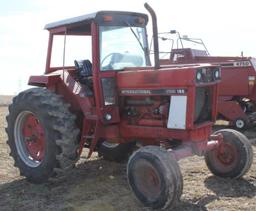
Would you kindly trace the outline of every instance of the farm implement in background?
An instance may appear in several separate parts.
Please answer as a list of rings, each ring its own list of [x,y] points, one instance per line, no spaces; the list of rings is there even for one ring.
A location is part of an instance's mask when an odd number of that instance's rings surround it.
[[[163,56],[159,63],[168,65],[173,64],[200,64],[204,63],[206,64],[221,65],[221,81],[219,86],[218,109],[218,115],[217,119],[221,119],[227,121],[238,130],[243,130],[255,127],[256,119],[256,58],[248,57],[244,57],[242,52],[241,56],[234,57],[228,56],[211,56],[202,39],[198,38],[190,38],[187,36],[181,36],[176,30],[172,30],[167,33],[159,33],[159,39],[163,43],[165,43],[164,48],[160,49],[160,55]],[[197,74],[197,79],[201,81],[204,76],[204,72]]]

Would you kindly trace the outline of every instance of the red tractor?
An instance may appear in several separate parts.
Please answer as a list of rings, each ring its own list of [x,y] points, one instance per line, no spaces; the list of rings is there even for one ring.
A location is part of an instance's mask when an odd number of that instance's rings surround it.
[[[172,30],[168,33],[163,33],[159,34],[160,41],[169,41],[169,45],[166,45],[172,50],[170,51],[163,50],[162,54],[169,55],[169,58],[165,59],[161,59],[161,64],[184,64],[209,63],[215,65],[220,65],[222,70],[221,74],[221,82],[219,86],[218,109],[218,119],[222,119],[228,121],[230,125],[235,127],[236,129],[243,130],[254,127],[256,123],[256,58],[246,57],[242,55],[238,57],[210,56],[210,55],[202,39],[190,38],[186,36],[181,37],[178,31]],[[179,35],[175,42],[169,35],[174,34]],[[175,49],[175,43],[176,42],[177,46]]]
[[[141,146],[129,159],[127,166],[127,175],[129,184],[138,199],[146,206],[154,208],[163,208],[175,206],[181,196],[183,186],[182,177],[177,160],[194,154],[205,155],[206,163],[213,174],[223,177],[238,178],[244,175],[248,170],[252,162],[252,149],[247,138],[238,132],[231,130],[223,130],[211,135],[212,127],[216,115],[217,95],[217,85],[220,80],[220,67],[211,65],[185,65],[159,66],[159,54],[155,52],[155,64],[151,67],[146,29],[148,15],[133,12],[105,11],[94,13],[49,24],[45,27],[49,32],[48,50],[45,74],[30,77],[29,84],[39,87],[23,91],[13,99],[13,103],[9,107],[7,134],[12,157],[21,174],[34,183],[44,183],[50,178],[59,177],[72,168],[78,159],[84,147],[89,148],[88,158],[96,151],[106,159],[119,161],[126,158],[132,151],[136,143]],[[155,13],[149,5],[145,4],[152,17],[154,37],[154,50],[158,52],[157,25]],[[202,78],[196,78],[200,72]]]

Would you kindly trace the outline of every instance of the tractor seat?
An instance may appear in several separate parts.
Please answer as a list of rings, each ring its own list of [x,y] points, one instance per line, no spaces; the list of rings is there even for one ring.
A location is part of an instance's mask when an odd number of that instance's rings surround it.
[[[91,64],[90,60],[79,60],[81,61],[74,60],[76,70],[79,74],[79,75],[83,77],[87,77],[92,76],[92,62]]]
[[[87,96],[92,96],[93,94],[93,90],[92,73],[92,62],[91,64],[90,60],[83,60],[77,61],[79,60],[74,60],[75,68],[75,73],[78,81],[83,85],[84,85],[86,92]]]

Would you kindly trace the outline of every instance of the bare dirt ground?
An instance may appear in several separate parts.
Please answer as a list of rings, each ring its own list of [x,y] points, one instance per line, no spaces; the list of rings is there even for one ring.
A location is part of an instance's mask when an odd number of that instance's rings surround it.
[[[4,129],[6,125],[5,118],[8,110],[6,106],[0,106],[0,210],[6,211],[17,210],[31,211],[40,210],[85,211],[132,211],[149,210],[141,205],[135,198],[129,188],[126,179],[126,164],[119,164],[98,159],[96,154],[91,160],[87,161],[82,157],[77,166],[64,181],[56,182],[51,182],[41,185],[30,184],[24,178],[19,176],[19,171],[13,165],[13,161],[8,154],[9,150],[6,144],[6,135]],[[180,163],[184,179],[184,189],[180,205],[174,210],[179,211],[185,210],[190,211],[208,210],[229,211],[245,210],[256,211],[256,159],[255,159],[250,171],[241,180],[231,180],[223,179],[213,176],[208,170],[204,162],[203,158],[195,157],[183,159]],[[254,152],[256,157],[256,147]]]
[[[0,106],[2,107],[6,106],[10,104],[12,99],[12,96],[6,95],[5,96],[1,95],[0,98]]]

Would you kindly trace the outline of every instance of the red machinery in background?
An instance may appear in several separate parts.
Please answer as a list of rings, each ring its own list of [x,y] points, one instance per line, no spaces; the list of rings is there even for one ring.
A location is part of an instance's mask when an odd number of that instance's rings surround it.
[[[186,36],[181,36],[176,30],[172,30],[167,33],[160,33],[159,36],[160,43],[164,41],[164,49],[160,47],[160,56],[164,56],[161,59],[161,64],[185,64],[208,63],[221,66],[221,82],[219,86],[218,109],[218,119],[223,119],[229,121],[231,125],[236,127],[238,129],[246,129],[254,126],[256,119],[256,58],[240,56],[235,57],[225,56],[210,56],[210,55],[202,39],[190,38]],[[173,40],[173,34],[178,37]],[[197,77],[201,78],[200,73]]]

